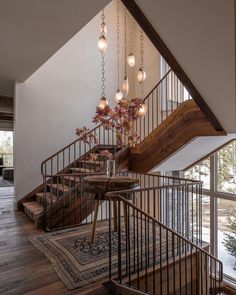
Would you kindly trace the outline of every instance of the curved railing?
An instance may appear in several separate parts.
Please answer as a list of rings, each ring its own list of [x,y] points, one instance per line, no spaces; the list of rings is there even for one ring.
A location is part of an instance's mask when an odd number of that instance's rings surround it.
[[[187,229],[184,229],[185,233],[172,228],[166,224],[160,221],[160,200],[161,190],[168,190],[171,188],[177,190],[187,191],[189,184],[181,184],[179,185],[167,186],[107,193],[106,195],[109,200],[109,277],[112,282],[115,282],[117,288],[124,286],[149,294],[184,294],[182,295],[195,294],[203,295],[210,294],[218,294],[220,289],[223,278],[223,263],[209,253],[209,244],[203,242],[193,235],[191,239],[186,235]],[[112,228],[112,223],[113,217],[111,203],[116,201],[118,210],[117,215],[117,220],[118,228],[116,234]],[[154,208],[145,204],[142,194],[152,191],[153,202]],[[173,208],[167,208],[170,212]]]
[[[182,84],[172,70],[169,70],[156,85],[145,98],[144,101],[147,106],[147,112],[145,116],[138,119],[135,124],[136,131],[140,137],[140,141],[141,141],[156,128],[182,103],[186,100],[191,98]],[[43,161],[41,165],[41,172],[43,176],[48,175],[54,175],[60,172],[63,173],[68,166],[76,166],[76,161],[82,156],[91,151],[91,146],[78,138],[74,141]],[[106,130],[102,125],[98,125],[87,133],[91,133],[97,137],[99,145],[103,146],[110,145],[108,146],[116,145],[116,138],[113,130]],[[127,144],[127,138],[123,137],[124,144]]]
[[[68,169],[68,167],[76,167],[76,163],[81,156],[85,155],[97,147],[96,146],[92,147],[88,143],[82,142],[84,141],[79,138],[74,141],[60,150],[43,161],[41,165],[41,173],[43,176],[48,175],[54,175],[60,172],[61,173],[65,172],[65,169]],[[105,129],[102,125],[98,125],[87,133],[92,134],[96,137],[98,141],[98,145],[105,148],[107,146],[116,146],[116,138],[113,131]]]
[[[160,187],[166,186],[170,187],[168,190],[161,190],[158,199],[156,194],[156,199],[160,204],[164,204],[162,214],[159,215],[161,221],[173,228],[177,228],[177,224],[182,224],[181,229],[186,228],[185,224],[189,223],[188,228],[189,230],[201,239],[202,235],[202,182],[193,180],[155,174],[147,174],[128,171],[117,172],[117,175],[126,176],[139,179],[140,188],[145,189],[150,189],[157,186]],[[76,173],[70,174],[59,173],[55,175],[44,175],[47,180],[47,204],[44,216],[45,227],[49,230],[52,217],[56,214],[55,208],[59,204],[61,205],[57,208],[61,211],[62,216],[60,220],[52,225],[50,229],[63,228],[67,226],[77,225],[81,225],[81,220],[72,217],[81,215],[81,207],[76,209],[74,205],[75,200],[82,200],[84,208],[89,208],[91,201],[86,195],[83,188],[83,178],[89,175],[99,174],[99,172],[91,172],[87,173]],[[180,214],[176,214],[174,219],[165,213],[166,201],[172,209],[177,208],[187,200],[184,208],[186,213],[183,220]],[[154,200],[151,191],[141,194],[141,199],[145,201],[147,212],[155,207]],[[105,200],[99,211],[99,221],[104,221],[108,220],[108,204]],[[87,213],[83,220],[83,224],[94,222],[94,214]],[[171,188],[174,185],[188,185],[188,191],[181,190],[177,191]],[[55,205],[55,196],[59,196],[57,199],[57,203]],[[96,202],[92,201],[92,207]],[[45,187],[45,198],[46,196],[46,185]],[[178,198],[176,197],[178,193]]]

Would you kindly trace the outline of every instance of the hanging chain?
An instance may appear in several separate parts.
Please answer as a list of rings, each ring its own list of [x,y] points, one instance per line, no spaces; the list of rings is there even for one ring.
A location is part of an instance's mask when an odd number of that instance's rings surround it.
[[[130,13],[129,14],[129,53],[132,53],[133,51],[133,37],[132,39],[133,35],[133,27],[134,25],[132,17]]]
[[[101,91],[101,96],[104,96],[105,98],[105,54],[102,54],[102,58],[101,67],[102,71],[101,69],[101,87],[102,93]]]
[[[125,38],[124,42],[125,40],[124,44],[125,42],[124,47],[124,63],[125,75],[127,75],[127,64],[126,60],[127,56],[127,11],[125,7],[124,27],[124,34]]]
[[[144,67],[144,37],[142,29],[140,29],[140,67],[143,71]]]
[[[120,12],[120,4],[119,0],[117,0],[117,66],[118,82],[118,88],[119,90],[120,79],[119,75],[120,67],[120,63],[119,59],[120,55],[120,20],[119,16]]]
[[[143,31],[144,30],[140,29],[140,68],[143,72],[144,70],[144,38]],[[141,86],[141,97],[144,98],[144,79],[142,79]]]
[[[101,25],[101,32],[104,37],[105,35],[105,29],[104,31],[105,23],[105,19],[104,8],[102,11],[101,18],[101,22],[102,20]]]
[[[105,98],[105,52],[103,55],[102,53],[101,69],[101,94],[102,98],[104,96]],[[101,16],[102,24],[102,34],[105,34],[104,30],[105,22],[105,17],[104,10],[103,8]]]

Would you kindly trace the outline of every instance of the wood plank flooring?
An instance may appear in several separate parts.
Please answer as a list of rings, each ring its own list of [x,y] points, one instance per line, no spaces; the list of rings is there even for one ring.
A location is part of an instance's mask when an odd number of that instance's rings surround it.
[[[34,246],[29,239],[32,236],[41,232],[35,229],[34,224],[27,218],[23,212],[14,212],[13,208],[14,192],[14,187],[4,188],[0,188],[0,294],[7,295],[52,295],[71,294],[78,295],[106,295],[111,294],[103,286],[101,283],[92,284],[84,288],[69,291],[64,285],[45,256],[38,250]],[[224,290],[228,293],[223,294],[236,294]]]
[[[110,293],[103,287],[102,283],[92,284],[85,288],[69,291],[64,285],[45,256],[38,250],[34,246],[29,239],[32,236],[41,232],[35,229],[34,224],[27,218],[23,212],[15,212],[13,209],[14,191],[13,187],[5,187],[0,189],[0,294],[9,295],[18,295],[27,294],[27,295],[74,294],[105,295]]]

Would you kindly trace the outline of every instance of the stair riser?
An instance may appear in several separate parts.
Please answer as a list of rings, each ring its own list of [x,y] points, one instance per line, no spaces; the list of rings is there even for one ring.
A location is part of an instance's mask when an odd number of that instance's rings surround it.
[[[57,197],[61,197],[65,194],[68,194],[69,192],[67,188],[66,182],[65,184],[64,182],[65,187],[64,191],[62,187],[58,187],[58,190],[56,187],[52,187],[48,186],[48,192],[52,193],[53,195]],[[80,192],[80,188],[78,185],[77,190],[78,195]],[[72,188],[75,186],[72,184],[71,188]],[[68,183],[69,185],[69,182]]]
[[[64,194],[68,192],[66,189],[64,191],[63,188],[59,188],[58,186],[58,189],[53,187],[48,186],[48,192],[49,192],[58,197],[60,197]]]
[[[43,217],[41,216],[36,218],[36,215],[32,212],[26,208],[24,208],[24,211],[27,217],[35,223],[36,230],[37,229],[38,229],[42,227],[43,223]]]
[[[76,170],[73,169],[75,168],[71,168],[70,171],[71,174],[80,174],[82,175],[87,173],[91,173],[98,172],[99,170],[98,168],[97,170],[92,167],[88,168],[83,167],[76,167]],[[87,170],[82,170],[85,169]],[[81,170],[79,169],[81,168]]]
[[[82,162],[83,163],[79,163],[77,167],[79,168],[83,168],[88,169],[92,171],[99,171],[100,169],[100,167],[104,166],[102,165],[90,163],[86,163]]]
[[[75,184],[79,184],[80,182],[76,180],[74,179],[76,178],[71,177],[70,179],[64,178],[61,179],[61,183],[62,183],[67,186],[72,187],[76,186],[75,185]]]
[[[44,206],[45,204],[50,205],[54,204],[56,201],[56,199],[54,198],[48,198],[47,196],[46,201],[44,197],[40,196],[36,196],[36,199],[38,203]]]

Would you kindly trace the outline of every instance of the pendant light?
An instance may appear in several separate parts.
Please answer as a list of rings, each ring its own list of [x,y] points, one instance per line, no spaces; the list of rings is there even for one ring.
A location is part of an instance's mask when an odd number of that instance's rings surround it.
[[[138,115],[141,117],[145,116],[147,110],[147,106],[144,102],[138,112]]]
[[[143,69],[143,68],[140,67],[137,74],[137,79],[139,83],[143,83],[141,82],[145,81],[146,77],[146,73]]]
[[[130,13],[129,16],[129,52],[130,52],[127,57],[127,62],[129,66],[130,67],[134,67],[135,65],[135,57],[133,53],[133,39],[132,37],[134,32],[133,31],[134,24],[133,19]]]
[[[120,21],[119,16],[120,8],[120,4],[119,0],[117,0],[117,70],[118,78],[117,76],[118,87],[116,92],[115,95],[114,99],[117,104],[123,97],[123,95],[119,88],[120,81],[119,74],[120,63],[119,59],[120,55]]]
[[[102,58],[101,65],[101,97],[99,103],[99,108],[103,109],[107,106],[109,105],[105,95],[105,51],[101,51],[101,60]],[[104,23],[105,25],[105,20],[104,9],[101,16],[102,22],[101,28]],[[103,30],[102,33],[103,35]],[[104,30],[104,27],[103,28]]]
[[[102,11],[101,20],[102,20],[100,29],[101,33],[101,34],[98,41],[97,45],[99,50],[101,53],[101,54],[105,54],[106,50],[108,46],[108,43],[106,39],[107,30],[105,22],[104,8]]]
[[[134,67],[135,65],[135,57],[133,53],[130,53],[127,57],[127,62],[130,67]]]
[[[122,89],[125,95],[126,98],[129,92],[129,83],[127,73],[127,65],[126,61],[127,55],[127,26],[126,24],[127,12],[125,7],[124,27],[124,34],[125,38],[124,43],[124,66],[125,72],[124,79],[122,85]]]
[[[107,105],[108,107],[108,102],[105,96],[103,96],[100,98],[99,107],[99,108],[104,109]]]
[[[140,67],[137,74],[137,79],[139,83],[143,83],[145,81],[146,77],[146,72],[144,70],[144,38],[142,29],[140,29]]]
[[[144,38],[142,29],[140,29],[140,59],[141,63],[140,68],[137,75],[138,80],[141,86],[141,98],[144,99],[144,82],[146,78],[146,74],[144,70]],[[143,103],[138,112],[138,114],[140,117],[144,117],[147,111],[147,106],[143,99]]]

